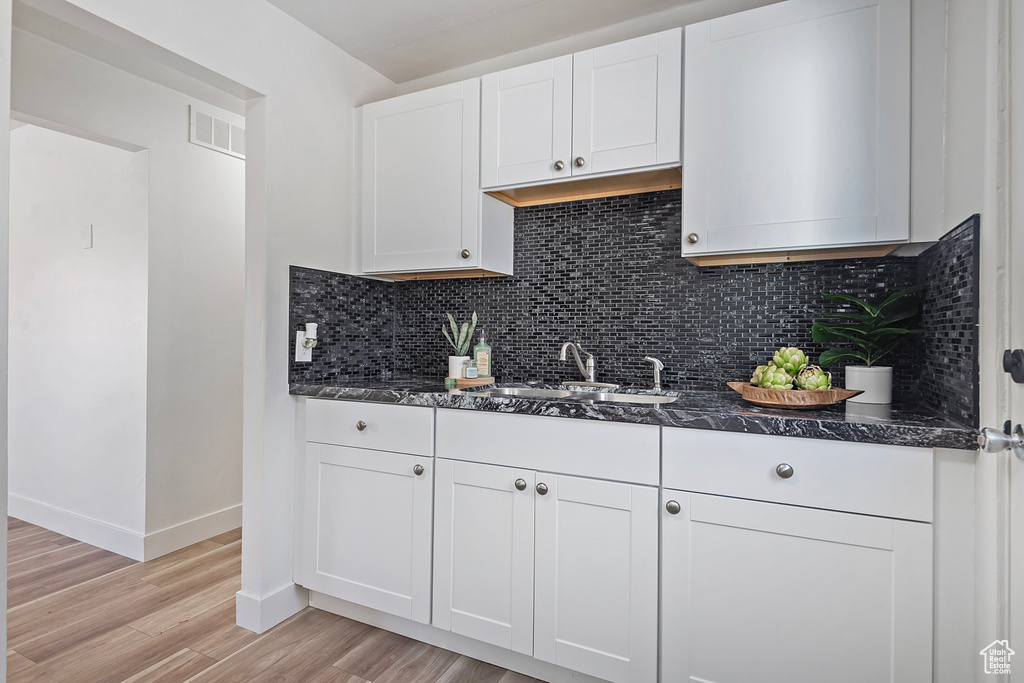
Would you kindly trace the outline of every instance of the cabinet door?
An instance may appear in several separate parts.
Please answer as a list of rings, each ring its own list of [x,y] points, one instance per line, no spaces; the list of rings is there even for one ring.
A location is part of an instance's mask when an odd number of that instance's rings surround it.
[[[909,238],[910,108],[910,0],[791,0],[686,27],[683,193],[683,234],[696,242],[683,241],[683,255],[899,242]]]
[[[306,479],[314,485],[315,505],[310,507],[314,515],[316,549],[313,564],[315,590],[379,610],[424,623],[429,623],[433,458],[311,443],[307,445],[307,467],[314,469]],[[416,466],[424,468],[416,475]]]
[[[437,465],[435,527],[434,626],[529,655],[533,649],[534,525],[534,495],[535,475],[534,471],[439,459]],[[522,480],[521,491],[516,486],[517,480]]]
[[[507,186],[571,176],[572,78],[572,55],[482,76],[481,170],[483,187]]]
[[[680,130],[682,47],[682,29],[667,31],[574,54],[573,71],[573,176],[657,165],[679,164],[680,158]]]
[[[932,527],[928,524],[666,490],[664,498],[680,503],[678,515],[662,510],[662,682],[730,683],[736,681],[785,681],[789,683],[882,683],[923,683],[931,681],[932,605]]]
[[[378,272],[479,267],[479,80],[470,80],[366,105],[362,109],[363,163],[362,214],[362,265],[364,272]],[[469,249],[469,259],[461,258],[462,249]]]
[[[649,683],[655,680],[657,668],[658,522],[656,488],[540,473],[537,481],[548,486],[548,493],[536,496],[536,529],[535,658],[618,683]]]

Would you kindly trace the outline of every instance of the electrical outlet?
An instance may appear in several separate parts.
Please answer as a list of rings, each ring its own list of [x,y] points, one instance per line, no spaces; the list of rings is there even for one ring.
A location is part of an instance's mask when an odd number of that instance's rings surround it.
[[[305,336],[304,330],[296,330],[295,353],[295,362],[312,362],[312,348],[306,348],[303,343]]]

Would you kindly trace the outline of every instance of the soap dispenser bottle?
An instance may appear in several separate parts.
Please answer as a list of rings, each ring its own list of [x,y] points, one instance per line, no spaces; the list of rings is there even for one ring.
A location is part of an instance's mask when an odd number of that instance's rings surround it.
[[[483,378],[489,378],[493,376],[492,359],[491,346],[487,344],[485,331],[481,328],[478,342],[473,351],[473,357],[477,365],[478,377]]]

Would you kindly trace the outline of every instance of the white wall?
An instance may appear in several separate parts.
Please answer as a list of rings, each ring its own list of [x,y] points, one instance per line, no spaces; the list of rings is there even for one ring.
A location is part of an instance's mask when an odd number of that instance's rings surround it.
[[[247,104],[246,221],[246,324],[245,328],[242,587],[238,601],[238,623],[261,632],[301,608],[307,596],[293,585],[291,552],[295,537],[295,470],[298,460],[296,426],[297,403],[288,393],[288,265],[293,264],[353,273],[356,262],[351,246],[354,232],[354,159],[353,130],[354,106],[394,95],[396,85],[262,0],[179,0],[170,3],[163,0],[27,0],[26,4],[59,15],[75,24],[106,33],[108,39],[138,46],[137,35],[157,46],[151,55],[160,61],[166,51],[265,95]],[[155,167],[151,167],[151,182],[156,183]]]
[[[239,159],[188,143],[188,105],[201,103],[172,90],[116,69],[26,32],[14,30],[13,110],[105,138],[115,138],[147,149],[149,154],[148,357],[146,366],[145,529],[145,556],[152,557],[239,525],[241,517],[242,352],[244,296],[245,163]],[[243,117],[203,104],[204,110],[243,126]]]
[[[33,126],[23,126],[11,133],[9,390],[13,399],[9,414],[9,489],[11,513],[41,521],[49,508],[64,513],[50,517],[74,524],[79,517],[129,532],[120,536],[126,546],[110,548],[137,557],[139,550],[130,544],[145,533],[146,453],[146,379],[148,235],[148,153],[132,152]],[[94,543],[91,525],[79,524],[78,530],[57,525],[54,529]],[[92,224],[92,248],[86,248]]]
[[[8,350],[8,212],[9,188],[9,136],[0,134],[0,359],[6,358]],[[12,0],[0,0],[0,132],[8,130],[9,124],[10,64],[10,41],[5,38],[11,34]],[[6,362],[0,362],[0,499],[2,511],[6,514],[7,502],[7,392],[8,366]],[[0,581],[5,587],[7,583],[7,525],[0,525]],[[7,610],[6,591],[0,591],[0,636],[7,636]],[[0,658],[0,679],[6,679],[6,658]]]

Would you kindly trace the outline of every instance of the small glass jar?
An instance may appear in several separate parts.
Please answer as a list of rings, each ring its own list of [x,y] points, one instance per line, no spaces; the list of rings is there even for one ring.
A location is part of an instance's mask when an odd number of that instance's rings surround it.
[[[478,368],[477,363],[472,359],[465,361],[463,367],[463,377],[469,379],[476,379],[478,376]]]

